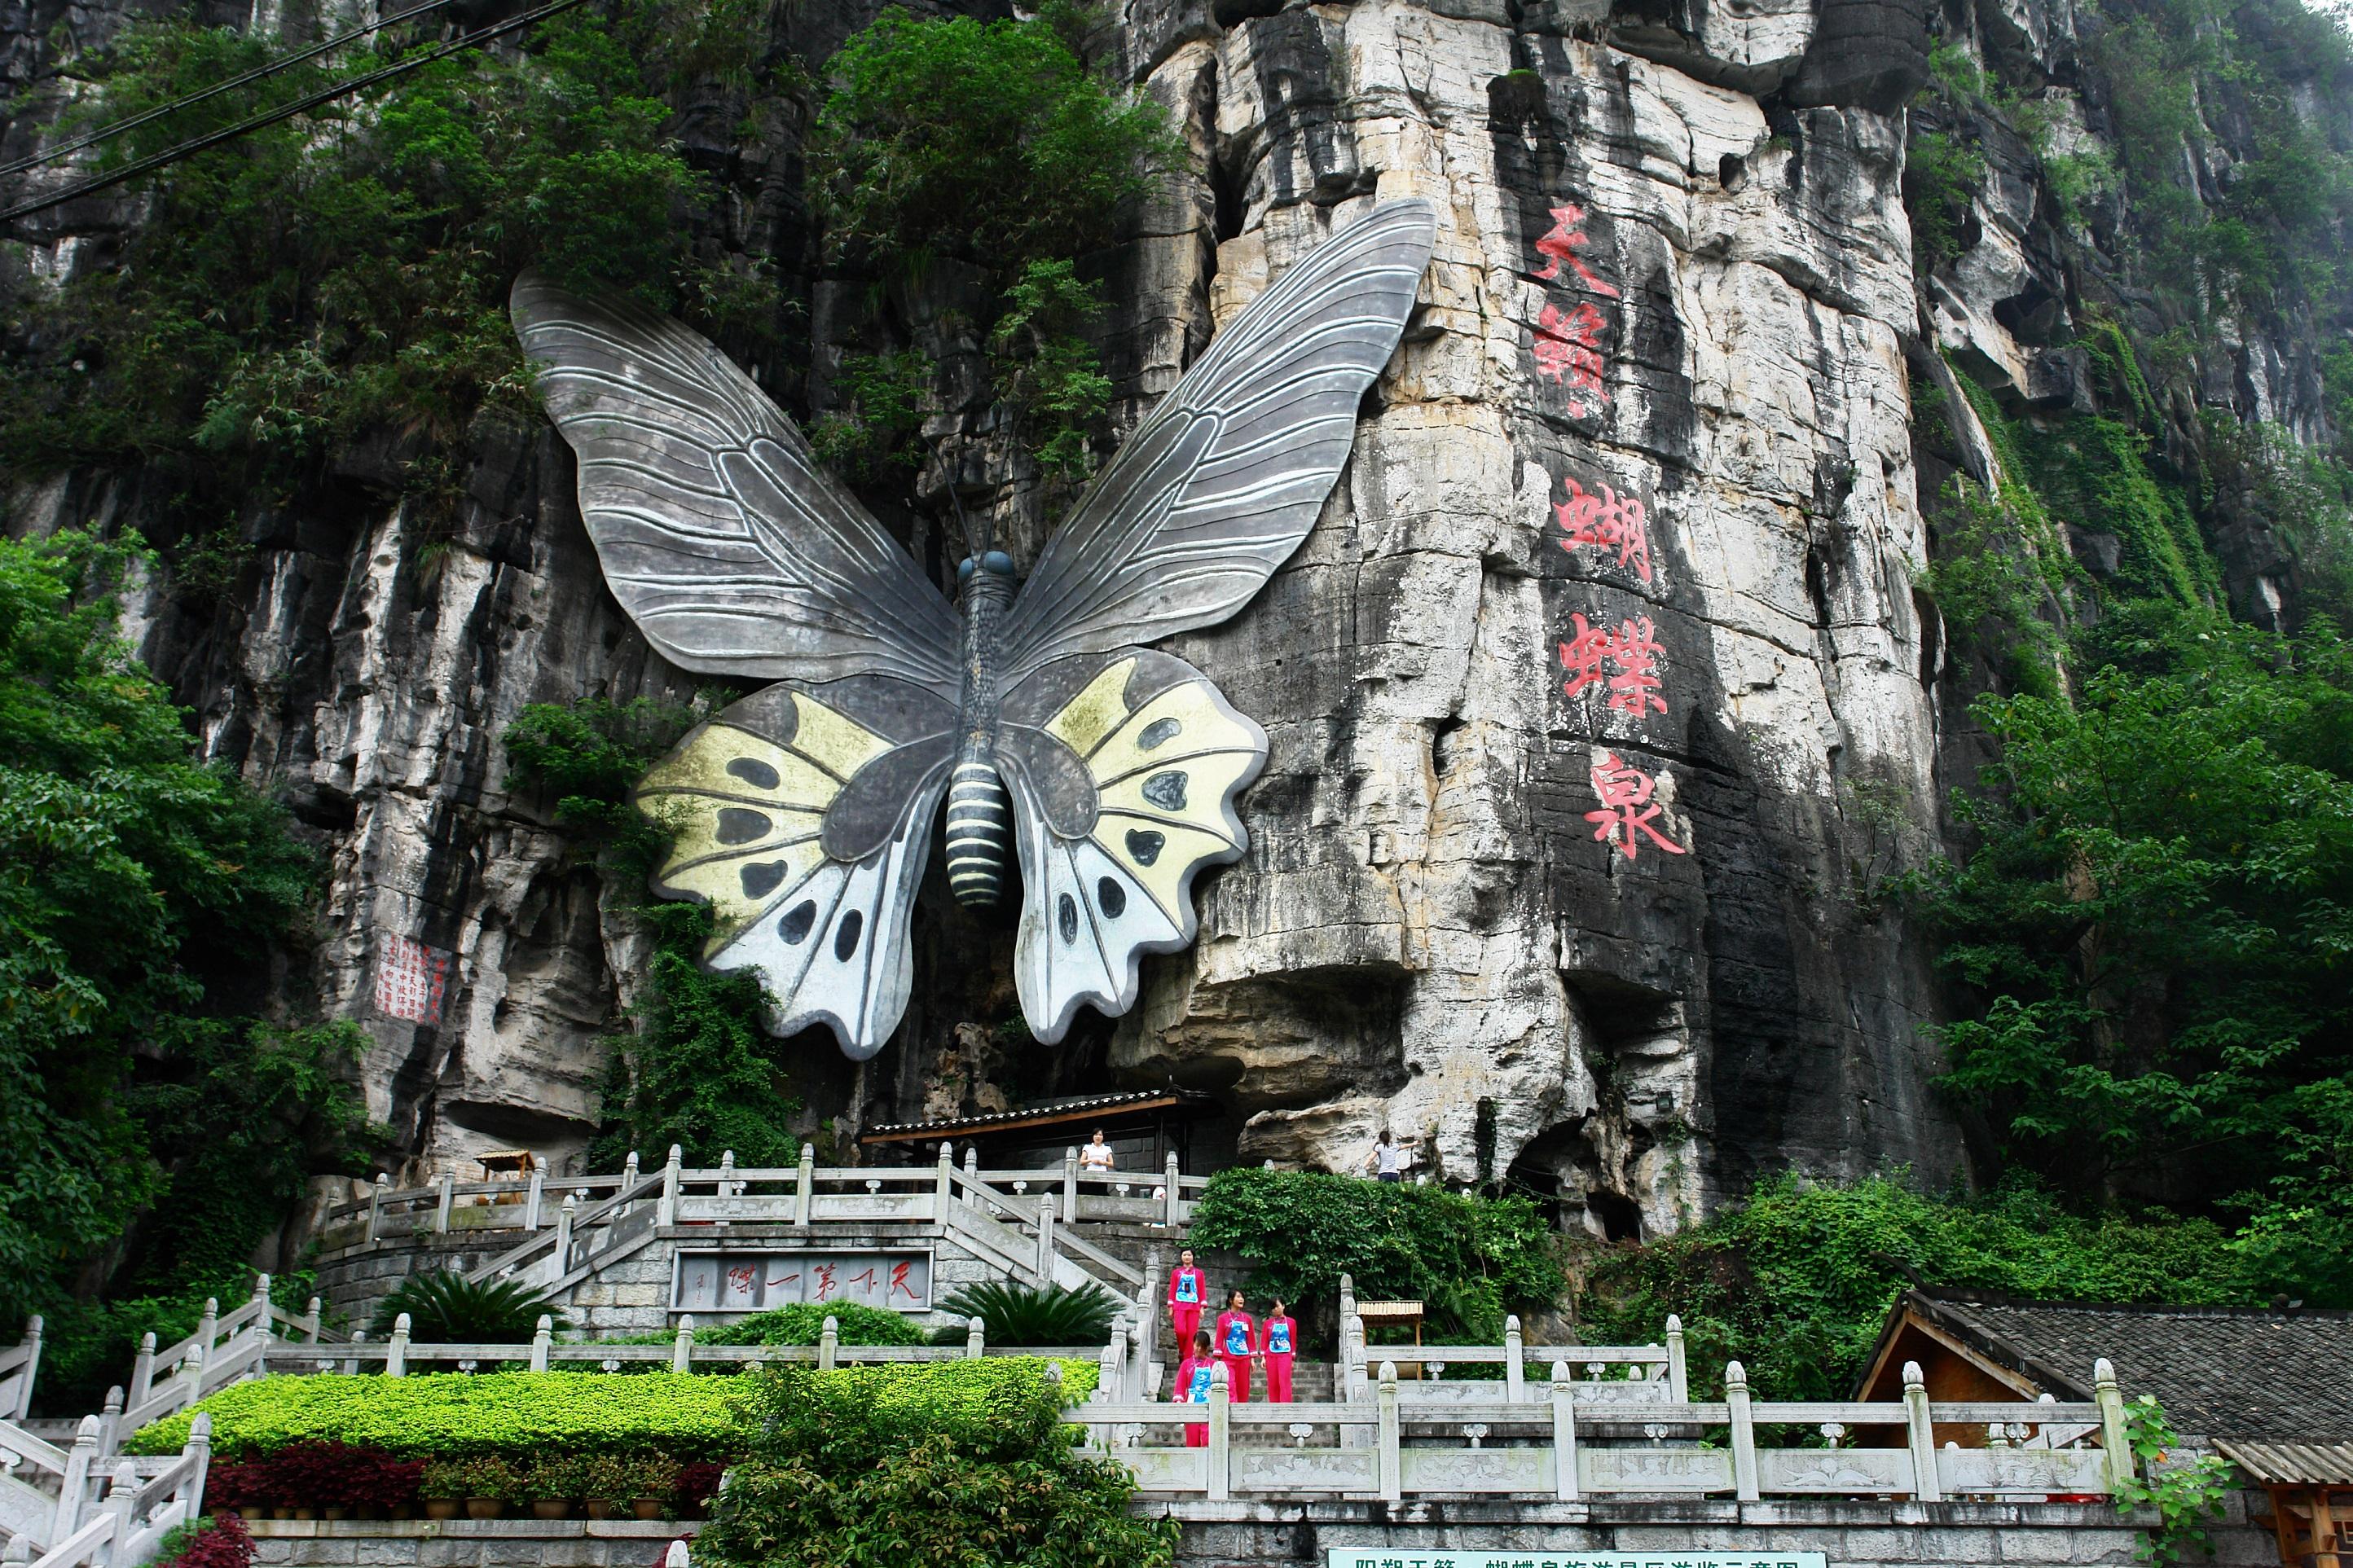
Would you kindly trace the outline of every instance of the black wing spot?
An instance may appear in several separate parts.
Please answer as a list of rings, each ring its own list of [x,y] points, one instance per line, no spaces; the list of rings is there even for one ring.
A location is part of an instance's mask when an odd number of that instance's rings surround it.
[[[1099,879],[1096,890],[1098,905],[1106,918],[1117,921],[1124,913],[1127,900],[1124,889],[1113,879],[1105,877]]]
[[[778,925],[778,934],[787,945],[796,945],[805,941],[813,926],[817,912],[817,905],[813,900],[804,900],[783,917]]]
[[[1137,743],[1140,749],[1146,751],[1155,749],[1176,736],[1182,727],[1176,718],[1164,717],[1146,726],[1139,736]]]
[[[739,877],[745,897],[754,900],[765,899],[780,885],[790,866],[786,860],[745,864],[740,868]]]
[[[769,835],[773,827],[772,819],[764,813],[741,807],[724,807],[720,810],[715,837],[722,845],[736,845],[754,842]]]
[[[1074,942],[1078,930],[1078,912],[1076,903],[1068,893],[1058,896],[1057,921],[1060,936],[1066,944]]]
[[[1168,770],[1151,775],[1141,787],[1141,794],[1147,802],[1166,810],[1180,811],[1186,806],[1187,776],[1182,770]]]
[[[1147,867],[1154,864],[1166,843],[1166,836],[1155,830],[1132,829],[1125,834],[1125,845],[1130,855],[1138,865]]]
[[[853,909],[844,914],[838,925],[833,948],[837,961],[847,962],[856,951],[863,924],[863,912]]]
[[[768,763],[748,757],[739,757],[728,763],[725,772],[762,790],[775,790],[781,781],[777,771]]]

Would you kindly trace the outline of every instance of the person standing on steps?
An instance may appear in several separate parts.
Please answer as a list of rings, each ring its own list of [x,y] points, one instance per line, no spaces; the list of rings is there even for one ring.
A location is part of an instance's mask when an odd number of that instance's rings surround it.
[[[1196,1329],[1190,1337],[1187,1354],[1178,1366],[1171,1402],[1207,1405],[1210,1399],[1213,1373],[1219,1358],[1212,1354],[1209,1331]],[[1207,1447],[1208,1430],[1206,1424],[1187,1424],[1185,1440],[1187,1447]]]
[[[1261,1323],[1260,1344],[1261,1357],[1265,1369],[1265,1396],[1268,1403],[1283,1404],[1293,1403],[1293,1371],[1298,1329],[1294,1321],[1287,1315],[1286,1304],[1280,1297],[1272,1300],[1271,1311]]]
[[[1219,1357],[1229,1371],[1230,1402],[1237,1404],[1249,1402],[1251,1381],[1252,1359],[1256,1352],[1255,1326],[1246,1308],[1243,1291],[1237,1288],[1229,1292],[1225,1309],[1216,1321],[1214,1342]]]
[[[1104,1133],[1099,1129],[1092,1133],[1090,1142],[1080,1150],[1079,1168],[1082,1173],[1107,1176],[1114,1170],[1113,1152],[1104,1141]]]
[[[1176,1346],[1181,1350],[1189,1347],[1194,1334],[1199,1327],[1206,1294],[1205,1279],[1195,1265],[1193,1249],[1186,1248],[1180,1252],[1177,1268],[1171,1272],[1167,1296]]]

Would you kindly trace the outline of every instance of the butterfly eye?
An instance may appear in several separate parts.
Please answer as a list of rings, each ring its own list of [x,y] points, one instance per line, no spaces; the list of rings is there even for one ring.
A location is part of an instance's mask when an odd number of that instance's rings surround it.
[[[967,581],[971,578],[976,569],[976,563],[973,558],[967,557],[961,562],[957,569],[957,578],[960,583]]]
[[[1009,554],[1001,551],[989,551],[982,558],[982,565],[993,574],[1011,576],[1015,568]]]

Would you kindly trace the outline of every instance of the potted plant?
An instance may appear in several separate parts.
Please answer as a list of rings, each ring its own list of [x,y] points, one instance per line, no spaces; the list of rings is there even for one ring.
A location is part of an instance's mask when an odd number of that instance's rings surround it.
[[[534,1517],[543,1520],[562,1520],[572,1516],[575,1501],[584,1496],[582,1460],[566,1456],[539,1459],[531,1465],[522,1479],[520,1491],[531,1503]]]
[[[462,1462],[461,1471],[467,1516],[472,1519],[485,1521],[500,1518],[508,1501],[516,1495],[519,1481],[513,1466],[506,1459],[494,1456],[481,1456]]]
[[[638,1520],[660,1519],[678,1489],[682,1470],[678,1461],[661,1454],[645,1454],[632,1457],[628,1462],[633,1511]]]
[[[627,1462],[615,1456],[598,1454],[583,1461],[580,1484],[588,1519],[604,1520],[627,1508],[632,1494],[632,1480]]]
[[[467,1479],[460,1461],[446,1458],[435,1458],[425,1462],[417,1485],[417,1494],[424,1503],[427,1518],[430,1520],[449,1520],[458,1517],[466,1495]]]

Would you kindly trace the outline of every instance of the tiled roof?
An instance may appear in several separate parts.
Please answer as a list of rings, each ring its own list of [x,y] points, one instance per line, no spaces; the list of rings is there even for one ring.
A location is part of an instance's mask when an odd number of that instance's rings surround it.
[[[1215,1097],[1199,1091],[1166,1088],[1079,1098],[1030,1106],[1008,1111],[925,1122],[876,1124],[864,1130],[866,1140],[975,1131],[1015,1130],[1024,1126],[1048,1124],[1090,1114],[1149,1107],[1215,1103]]]
[[[2276,1485],[2319,1485],[2332,1488],[2353,1484],[2353,1444],[2312,1444],[2236,1442],[2221,1440],[2215,1445],[2220,1453],[2257,1482]]]
[[[2126,1398],[2150,1394],[2161,1401],[2170,1426],[2185,1435],[2304,1444],[2353,1443],[2353,1312],[2175,1306],[2114,1306],[2030,1301],[1930,1289],[1907,1292],[1903,1304],[2063,1398],[2088,1399],[2093,1363],[2103,1356],[2113,1363]]]

